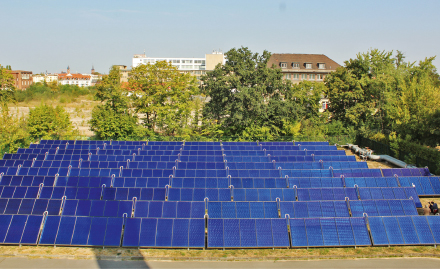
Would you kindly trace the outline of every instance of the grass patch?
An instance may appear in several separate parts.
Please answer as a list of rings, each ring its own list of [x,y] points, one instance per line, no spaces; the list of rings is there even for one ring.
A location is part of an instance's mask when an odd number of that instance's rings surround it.
[[[146,260],[151,259],[174,259],[178,260],[182,258],[186,259],[237,260],[251,259],[256,260],[281,260],[304,259],[313,259],[317,258],[322,259],[349,259],[359,257],[386,257],[405,256],[420,257],[427,256],[440,257],[440,248],[435,248],[432,246],[410,246],[376,247],[342,248],[321,248],[299,249],[233,249],[219,250],[215,249],[211,250],[161,249],[142,249],[110,248],[106,249],[98,248],[84,248],[62,247],[24,246],[19,248],[8,246],[0,246],[0,255],[15,255],[31,257],[52,258],[65,258],[66,255],[71,255],[79,259],[99,259],[108,257],[135,258],[141,257]]]

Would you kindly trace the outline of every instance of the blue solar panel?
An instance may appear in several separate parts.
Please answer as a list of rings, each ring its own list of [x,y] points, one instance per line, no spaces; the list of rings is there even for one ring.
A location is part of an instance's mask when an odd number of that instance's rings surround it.
[[[189,228],[189,233],[188,237],[189,247],[204,247],[205,243],[205,220],[203,219],[192,219],[188,221],[190,221]]]
[[[87,245],[92,246],[102,246],[104,242],[105,235],[107,222],[107,218],[97,217],[93,217],[92,220],[90,229],[90,233],[88,238]]]
[[[364,246],[371,245],[371,244],[368,231],[366,225],[365,220],[362,218],[350,218],[351,225],[352,227],[356,245],[359,246]]]
[[[324,244],[326,246],[336,246],[340,245],[338,236],[338,232],[334,218],[322,218],[321,221],[322,232]]]
[[[287,228],[287,221],[289,220],[283,219],[271,219],[272,229],[272,233],[273,243],[274,247],[290,247],[290,245]]]
[[[311,246],[324,246],[322,232],[320,221],[320,219],[316,218],[310,218],[305,220],[307,235],[308,245]]]
[[[264,206],[265,218],[278,218],[278,214],[277,203],[275,202],[264,202]]]
[[[413,216],[410,218],[412,218],[419,240],[421,244],[434,244],[435,242],[433,235],[427,220],[426,216]]]
[[[376,203],[377,208],[379,216],[390,216],[392,215],[391,210],[389,206],[389,204],[387,200],[377,200]]]
[[[4,243],[15,244],[13,243],[17,244],[20,243],[26,223],[27,217],[29,216],[23,215],[13,215],[11,221],[5,238]]]
[[[45,245],[53,245],[55,242],[61,217],[57,216],[48,216],[45,221],[44,227],[41,236],[39,243]]]
[[[274,246],[272,235],[272,229],[271,220],[269,219],[256,219],[256,221],[257,243],[258,247],[270,247]],[[279,238],[275,239],[278,240],[278,239]]]
[[[241,246],[244,247],[257,247],[256,237],[256,233],[255,220],[253,219],[241,219],[240,222],[240,232]]]
[[[236,215],[235,202],[223,202],[222,205],[222,218],[236,218]]]
[[[70,245],[71,243],[72,238],[75,225],[76,217],[64,216],[61,219],[56,239],[55,244],[60,245]]]
[[[366,200],[362,201],[364,212],[368,214],[368,216],[378,216],[378,212],[377,207],[375,201],[371,200]]]
[[[120,246],[121,240],[122,229],[123,223],[123,219],[121,218],[108,218],[106,232],[104,242],[104,246],[112,246],[116,247]]]
[[[222,216],[222,203],[220,202],[209,202],[208,205],[208,214],[210,218],[221,218]]]
[[[78,217],[76,220],[75,227],[71,243],[73,245],[87,245],[90,230],[92,218],[88,217]]]
[[[240,220],[238,219],[224,219],[223,222],[224,226],[223,231],[224,229],[224,247],[240,247]],[[208,238],[212,235],[208,233]],[[220,238],[216,240],[220,241]],[[222,230],[222,234],[223,236],[223,232]],[[208,227],[209,229],[209,224]]]
[[[139,246],[148,247],[152,247],[156,246],[156,237],[157,223],[157,219],[153,218],[143,218],[141,222],[140,234],[139,241]]]
[[[397,218],[405,244],[420,244],[420,242],[417,234],[412,220],[411,217],[397,217]]]
[[[141,219],[139,218],[126,218],[123,240],[122,246],[131,247],[135,247],[139,246],[140,229],[141,223]]]
[[[173,219],[158,219],[156,235],[156,246],[167,247],[171,247],[171,243],[172,233],[169,232],[172,231],[173,223]]]
[[[396,218],[397,217],[383,217],[383,223],[384,223],[389,242],[389,243],[394,245],[399,244],[404,244],[404,239],[403,241],[402,233],[400,229],[399,224]]]
[[[337,230],[339,241],[339,245],[344,246],[354,246],[356,245],[355,241],[352,227],[349,218],[334,218]],[[327,240],[324,236],[324,242]],[[325,234],[323,235],[326,236]]]
[[[237,202],[236,205],[237,214],[237,218],[250,218],[250,211],[249,202]]]
[[[223,236],[224,232],[223,225],[223,219],[209,219],[208,222],[208,247],[224,247],[224,243]],[[231,222],[235,219],[230,219]]]
[[[383,222],[382,217],[370,217],[372,218],[368,218],[370,226],[370,229],[373,241],[373,245],[388,245],[389,243],[387,233]]]
[[[436,243],[440,243],[440,218],[437,216],[426,216],[427,219],[433,235]]]
[[[175,247],[187,247],[189,246],[188,242],[189,238],[189,220],[187,219],[175,219],[173,225],[173,229],[172,246]]]

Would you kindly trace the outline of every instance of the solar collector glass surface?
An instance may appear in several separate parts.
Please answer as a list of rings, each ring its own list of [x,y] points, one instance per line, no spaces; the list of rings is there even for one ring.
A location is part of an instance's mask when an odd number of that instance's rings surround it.
[[[102,246],[104,243],[105,236],[107,223],[107,218],[99,217],[93,217],[95,218],[91,218],[91,222],[90,231],[87,243],[87,245],[92,246]]]
[[[305,219],[306,229],[308,242],[308,246],[324,246],[323,239],[322,230],[319,218],[307,218],[309,219]]]
[[[413,221],[419,240],[421,244],[434,244],[435,242],[433,235],[427,220],[426,216],[412,216],[411,218]]]
[[[370,229],[373,241],[373,245],[387,245],[391,243],[388,240],[388,236],[383,222],[382,217],[369,217],[368,220],[370,225]]]
[[[72,238],[71,245],[87,245],[89,235],[91,226],[92,218],[88,217],[78,217],[76,220],[75,227]]]
[[[104,240],[104,246],[111,246],[116,247],[120,246],[121,240],[122,229],[123,223],[123,219],[121,218],[113,218],[111,217],[107,219],[107,221],[106,232]]]
[[[398,221],[397,221],[396,217],[382,217],[383,221],[388,238],[390,244],[396,245],[400,245],[404,244],[404,242]]]
[[[224,247],[240,247],[241,245],[240,232],[240,220],[238,219],[225,219],[223,220],[224,238]],[[213,234],[208,234],[209,237]]]

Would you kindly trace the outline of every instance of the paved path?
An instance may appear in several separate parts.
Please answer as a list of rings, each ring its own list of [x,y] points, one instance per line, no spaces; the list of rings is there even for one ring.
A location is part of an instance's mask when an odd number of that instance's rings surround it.
[[[402,269],[409,268],[413,269],[418,268],[440,268],[440,259],[426,258],[403,258],[381,259],[334,260],[293,261],[259,262],[182,262],[162,261],[158,262],[150,261],[113,261],[107,260],[103,261],[89,260],[51,259],[4,258],[0,258],[0,268],[79,268],[83,269],[88,268],[165,268],[169,269],[174,268],[226,268],[230,269],[237,268],[247,268],[251,269],[266,268],[296,268],[335,268],[339,269],[352,268],[372,268],[376,269],[381,268],[397,268]]]

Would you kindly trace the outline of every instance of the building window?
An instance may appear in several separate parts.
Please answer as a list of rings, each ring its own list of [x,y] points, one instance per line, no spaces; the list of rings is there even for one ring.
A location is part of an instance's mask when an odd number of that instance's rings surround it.
[[[316,76],[317,80],[322,80],[323,79],[322,74],[317,74]]]
[[[309,80],[315,80],[315,74],[310,74],[309,76]]]
[[[307,74],[301,74],[301,79],[303,80],[307,80]]]
[[[281,63],[280,64],[281,68],[287,68],[287,63],[283,62]]]
[[[325,69],[325,63],[318,63],[318,68],[321,69]]]
[[[328,102],[327,101],[323,101],[322,104],[322,109],[324,110],[328,109]]]
[[[312,63],[305,63],[306,70],[307,69],[312,69]]]
[[[290,80],[291,78],[291,74],[287,74],[286,77],[286,78]]]
[[[292,74],[293,81],[294,80],[298,80],[299,78],[299,74]]]
[[[293,68],[299,68],[300,67],[300,63],[298,62],[293,62],[292,65]]]

